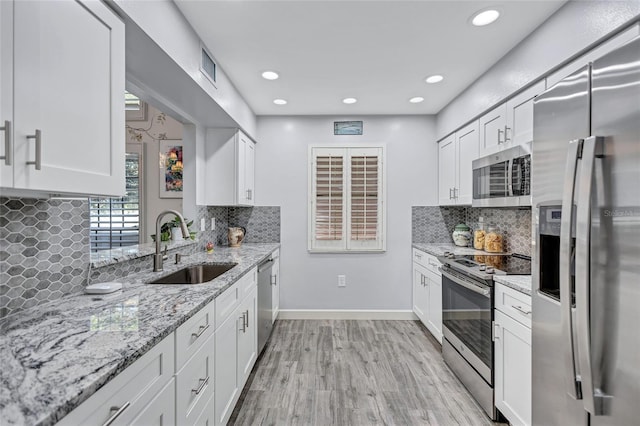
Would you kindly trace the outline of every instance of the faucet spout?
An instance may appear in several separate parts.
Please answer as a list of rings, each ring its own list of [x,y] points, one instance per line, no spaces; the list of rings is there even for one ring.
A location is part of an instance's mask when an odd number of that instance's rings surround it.
[[[163,256],[161,252],[161,219],[168,214],[172,214],[178,217],[180,221],[180,224],[183,237],[185,239],[189,238],[189,232],[185,221],[181,213],[177,211],[173,210],[166,210],[159,214],[156,220],[156,248],[154,256],[154,267],[153,272],[163,271]]]

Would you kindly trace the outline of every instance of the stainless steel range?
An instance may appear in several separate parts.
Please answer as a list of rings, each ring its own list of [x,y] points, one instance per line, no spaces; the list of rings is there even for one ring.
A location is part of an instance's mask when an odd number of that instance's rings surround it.
[[[494,305],[493,276],[498,275],[531,275],[531,257],[515,254],[455,256],[449,252],[438,259],[442,262],[443,334],[443,354],[444,360],[474,397],[491,419],[496,420],[498,415],[494,403],[494,378],[493,311]]]

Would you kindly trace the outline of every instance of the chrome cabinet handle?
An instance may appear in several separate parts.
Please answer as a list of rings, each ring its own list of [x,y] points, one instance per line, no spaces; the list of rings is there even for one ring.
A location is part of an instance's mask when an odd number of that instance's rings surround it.
[[[455,199],[459,198],[458,197],[457,193],[458,189],[454,187],[453,190],[453,198]]]
[[[204,379],[199,379],[199,385],[197,389],[193,389],[190,391],[196,395],[200,394],[202,391],[207,385],[209,381],[209,376],[208,376]]]
[[[592,136],[584,140],[579,187],[578,204],[576,216],[576,261],[575,270],[576,321],[579,365],[583,400],[585,409],[593,415],[604,415],[605,400],[612,398],[601,389],[594,388],[596,383],[606,383],[606,381],[594,379],[594,366],[592,360],[591,321],[594,317],[593,313],[590,308],[591,279],[590,262],[591,229],[592,217],[592,200],[595,165],[596,158],[604,158],[604,138]]]
[[[415,253],[414,256],[415,257],[419,259],[422,259],[422,255],[418,253]]]
[[[35,150],[36,148],[35,157],[35,161],[27,161],[26,164],[29,165],[35,165],[35,170],[41,170],[42,145],[42,139],[41,135],[42,133],[40,129],[36,129],[34,135],[27,135],[26,138],[29,139],[35,139]]]
[[[516,310],[525,315],[531,315],[531,311],[529,310],[530,311],[525,310],[520,306],[511,305],[512,308]]]
[[[272,275],[271,278],[271,285],[273,286],[277,285],[277,277],[276,275]]]
[[[580,382],[577,375],[573,334],[572,299],[572,273],[571,269],[574,199],[574,191],[578,159],[583,143],[583,138],[569,142],[564,181],[561,216],[560,239],[560,251],[559,258],[560,262],[559,277],[560,284],[561,324],[562,341],[565,347],[562,352],[564,359],[566,388],[569,395],[576,400],[581,398]]]
[[[130,405],[130,403],[128,400],[125,404],[120,407],[114,406],[113,405],[110,409],[110,413],[111,412],[115,411],[115,413],[110,416],[103,425],[104,426],[108,426],[112,424]]]
[[[492,337],[493,341],[499,340],[500,338],[499,332],[500,326],[500,324],[495,322],[494,321],[492,332],[493,336]]]
[[[252,198],[252,191],[251,189],[247,189],[246,192],[247,196],[247,200],[251,200]]]
[[[241,319],[242,323],[242,327],[239,330],[243,332],[244,333],[246,333],[246,325],[245,312],[243,312],[241,317],[238,319]]]
[[[5,165],[10,166],[12,163],[11,137],[11,123],[8,119],[4,121],[4,126],[0,127],[0,131],[4,131],[4,136],[5,154],[2,156],[0,156],[0,160],[5,160]]]
[[[505,125],[504,135],[505,141],[505,143],[509,142],[511,139],[508,135],[508,131],[509,133],[512,129],[509,127]]]
[[[245,315],[246,321],[246,328],[249,328],[249,310],[244,311],[246,312],[246,317]]]
[[[453,195],[452,194],[453,188],[449,188],[449,199],[453,199]]]
[[[504,143],[504,140],[501,139],[501,135],[505,132],[503,131],[505,130],[499,129],[497,130],[498,134],[498,137],[497,135],[498,141],[497,139],[498,144],[500,144]]]
[[[207,324],[206,326],[201,326],[199,327],[199,331],[196,333],[192,333],[191,336],[195,339],[199,338],[209,327],[211,325]]]

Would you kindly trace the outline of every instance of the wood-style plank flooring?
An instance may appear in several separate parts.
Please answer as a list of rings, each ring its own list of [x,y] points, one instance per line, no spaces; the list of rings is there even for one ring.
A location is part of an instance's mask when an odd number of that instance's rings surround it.
[[[253,371],[231,418],[230,424],[241,425],[471,425],[494,425],[444,363],[439,345],[426,329],[416,321],[293,320],[281,320],[276,323],[271,339]]]

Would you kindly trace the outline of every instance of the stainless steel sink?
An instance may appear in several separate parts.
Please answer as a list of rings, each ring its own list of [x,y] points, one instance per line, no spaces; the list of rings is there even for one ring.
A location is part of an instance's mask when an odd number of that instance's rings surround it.
[[[236,263],[226,263],[222,264],[206,264],[196,265],[184,268],[166,276],[149,283],[150,284],[200,284],[208,282],[223,274],[237,265]]]

